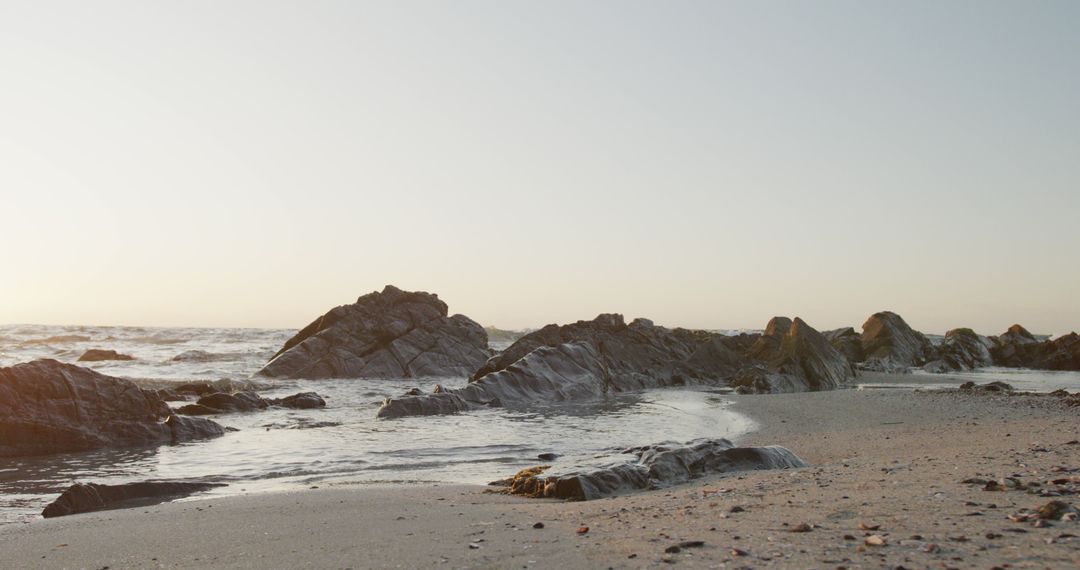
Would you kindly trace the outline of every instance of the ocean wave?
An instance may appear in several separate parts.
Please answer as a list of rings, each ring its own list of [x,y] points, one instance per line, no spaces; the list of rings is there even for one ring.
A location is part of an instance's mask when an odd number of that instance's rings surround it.
[[[245,353],[216,353],[199,350],[188,350],[174,356],[171,360],[177,362],[205,362],[226,361],[239,360],[249,355]]]
[[[86,342],[91,340],[91,337],[83,335],[57,335],[38,339],[29,339],[25,340],[20,343],[21,346],[32,346],[58,344],[81,342]]]

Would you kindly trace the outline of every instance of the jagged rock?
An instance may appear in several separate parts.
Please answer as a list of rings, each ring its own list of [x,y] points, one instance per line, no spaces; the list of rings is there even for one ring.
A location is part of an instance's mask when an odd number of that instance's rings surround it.
[[[88,484],[78,483],[68,488],[53,502],[46,506],[42,513],[42,517],[49,518],[102,510],[151,505],[182,497],[224,485],[220,484],[195,482],[138,482],[118,485]]]
[[[279,399],[273,399],[269,400],[270,405],[296,409],[311,409],[325,407],[326,403],[324,399],[315,392],[302,392],[294,395]]]
[[[589,500],[620,493],[659,488],[682,483],[709,474],[769,469],[806,468],[806,463],[789,450],[778,446],[748,448],[734,447],[727,439],[707,439],[694,441],[684,445],[661,444],[629,449],[621,452],[627,455],[626,460],[599,467],[568,467],[554,473],[546,465],[520,471],[510,482],[510,492],[527,496],[579,500]]]
[[[597,399],[608,393],[691,383],[720,383],[736,368],[731,361],[739,358],[721,345],[698,351],[712,336],[683,329],[669,329],[657,326],[645,319],[638,319],[627,325],[620,314],[603,314],[591,321],[582,321],[564,326],[550,325],[523,337],[500,354],[490,359],[469,384],[460,389],[438,390],[432,394],[388,399],[377,413],[380,418],[454,413],[482,406],[501,406]]]
[[[83,353],[77,360],[81,362],[112,361],[130,361],[135,359],[132,356],[118,353],[114,350],[90,349]]]
[[[1005,333],[991,339],[994,345],[990,348],[993,363],[998,366],[1011,367],[1027,367],[1033,364],[1041,343],[1039,339],[1022,326],[1014,323]]]
[[[865,359],[860,367],[869,370],[892,372],[906,372],[909,368],[922,365],[933,359],[934,351],[932,344],[922,333],[914,330],[898,315],[891,312],[885,311],[873,314],[863,325],[862,348]]]
[[[1070,371],[1080,371],[1080,335],[1074,332],[1036,345],[1037,351],[1031,365],[1032,368],[1051,370]]]
[[[979,368],[991,366],[993,362],[989,348],[993,344],[988,338],[979,335],[969,328],[957,328],[947,332],[941,344],[937,349],[938,359],[924,365],[923,369],[929,372],[939,373],[961,371],[969,371]]]
[[[422,292],[407,292],[388,285],[384,290],[360,297],[355,304],[336,307],[300,331],[256,374],[271,377],[302,378],[407,378],[437,376],[467,376],[483,364],[490,354],[486,332],[479,324],[462,315],[448,316],[448,307],[436,295]]]
[[[855,331],[853,327],[848,327],[827,331],[823,331],[822,335],[828,340],[830,344],[848,359],[848,361],[854,364],[864,360],[861,335]]]
[[[171,416],[167,405],[151,391],[144,391],[129,380],[107,376],[89,369],[52,360],[39,360],[0,369],[0,457],[9,457],[83,451],[108,447],[148,446],[181,442],[222,435],[225,429],[210,420]]]
[[[272,406],[276,406],[299,409],[309,409],[325,407],[325,400],[314,392],[305,392],[279,399],[265,399],[253,392],[245,391],[234,393],[217,393],[208,395],[201,398],[194,404],[185,405],[177,409],[177,413],[191,416],[227,413],[258,411]]]
[[[728,384],[742,393],[768,393],[814,391],[834,389],[856,375],[852,364],[828,342],[826,338],[799,318],[792,321],[784,317],[775,317],[770,322],[765,333],[751,349],[751,354],[757,359],[765,360],[765,363],[740,370]]]

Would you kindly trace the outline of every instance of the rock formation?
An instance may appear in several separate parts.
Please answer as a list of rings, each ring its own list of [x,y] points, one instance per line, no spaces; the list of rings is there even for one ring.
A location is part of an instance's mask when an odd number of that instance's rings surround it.
[[[300,409],[308,409],[325,407],[325,400],[314,392],[305,392],[279,399],[266,399],[253,392],[247,391],[232,393],[214,393],[201,397],[196,403],[183,406],[177,409],[177,413],[187,415],[205,415],[225,413],[258,411],[273,406]]]
[[[1036,354],[1032,361],[1030,367],[1040,369],[1066,371],[1080,371],[1080,336],[1075,332],[1068,334],[1039,344]]]
[[[864,358],[862,347],[862,336],[851,327],[847,327],[828,331],[823,331],[822,333],[832,346],[843,355],[853,364],[863,362]]]
[[[406,292],[389,285],[382,291],[361,296],[355,304],[336,307],[300,331],[257,374],[269,377],[300,378],[406,378],[436,376],[465,377],[482,365],[489,356],[486,333],[480,325],[463,315],[448,316],[448,306],[435,295],[422,292]]]
[[[46,506],[42,513],[42,517],[49,518],[102,510],[142,506],[164,502],[222,486],[222,484],[191,482],[138,482],[118,485],[88,484],[77,483],[68,488],[53,502]]]
[[[991,339],[993,344],[990,350],[993,362],[996,366],[1011,367],[1027,367],[1033,363],[1041,343],[1037,338],[1021,325],[1015,323],[1004,333]]]
[[[887,311],[874,314],[863,324],[862,349],[865,359],[860,367],[865,369],[889,372],[905,372],[911,367],[920,366],[933,359],[934,352],[932,344],[922,333],[914,330],[897,314]]]
[[[109,447],[149,446],[187,441],[223,435],[225,428],[209,420],[198,418],[182,418],[171,414],[167,405],[151,391],[144,391],[129,380],[107,376],[88,369],[52,360],[39,360],[0,369],[0,457],[10,457],[80,451]]]
[[[522,470],[510,481],[510,493],[536,497],[582,500],[589,500],[620,493],[659,488],[682,483],[709,474],[771,469],[805,468],[807,464],[789,450],[778,446],[749,448],[735,447],[726,439],[708,439],[691,442],[685,445],[660,444],[625,450],[626,460],[599,467],[566,468],[555,471],[540,467]]]
[[[855,376],[855,371],[851,363],[829,343],[826,338],[799,318],[792,321],[784,317],[776,317],[770,321],[765,333],[751,349],[750,354],[762,364],[740,370],[729,384],[744,393],[802,392],[834,389]]]
[[[924,365],[924,370],[937,373],[961,371],[969,371],[979,368],[991,366],[993,362],[989,348],[993,345],[990,339],[979,335],[969,328],[957,328],[947,332],[942,343],[937,349],[937,359]]]
[[[77,360],[81,362],[110,361],[130,361],[135,359],[132,356],[118,353],[114,350],[90,349],[80,356]]]

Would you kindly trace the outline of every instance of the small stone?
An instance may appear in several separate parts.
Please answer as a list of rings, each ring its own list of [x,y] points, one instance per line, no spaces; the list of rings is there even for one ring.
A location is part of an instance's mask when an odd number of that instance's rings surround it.
[[[798,525],[789,529],[789,532],[796,533],[805,533],[810,532],[814,529],[812,526],[806,523],[802,523]]]
[[[881,528],[881,524],[874,524],[870,523],[860,522],[859,526],[860,530],[869,531],[876,531]]]
[[[729,509],[730,514],[731,513],[736,513],[743,512],[746,510],[742,507],[737,505],[733,506]]]
[[[884,538],[879,535],[871,535],[865,538],[864,543],[868,546],[885,546],[886,542]]]
[[[589,532],[590,528],[587,526],[582,526],[577,529],[576,533],[580,535],[583,535]]]
[[[543,529],[545,526],[543,522],[536,522],[532,527],[532,528],[537,529]]]

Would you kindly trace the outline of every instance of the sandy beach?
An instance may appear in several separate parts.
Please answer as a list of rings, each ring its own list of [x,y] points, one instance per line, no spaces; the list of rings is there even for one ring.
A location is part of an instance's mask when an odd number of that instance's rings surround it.
[[[734,409],[757,420],[760,427],[737,444],[788,446],[812,465],[800,470],[745,473],[699,480],[685,486],[588,502],[557,502],[504,496],[484,487],[435,485],[326,487],[304,491],[185,501],[144,508],[93,513],[0,528],[5,568],[161,568],[186,567],[251,568],[546,568],[649,567],[664,563],[701,568],[896,568],[1071,568],[1080,563],[1080,528],[1076,522],[1054,522],[1043,528],[1006,518],[1022,509],[1034,509],[1050,500],[1021,490],[989,491],[964,479],[1014,477],[1025,483],[1074,476],[1080,463],[1078,411],[1048,396],[1017,396],[867,389],[782,395],[732,396]],[[885,545],[866,545],[870,535],[880,536]],[[674,547],[686,541],[701,541],[703,545]]]

